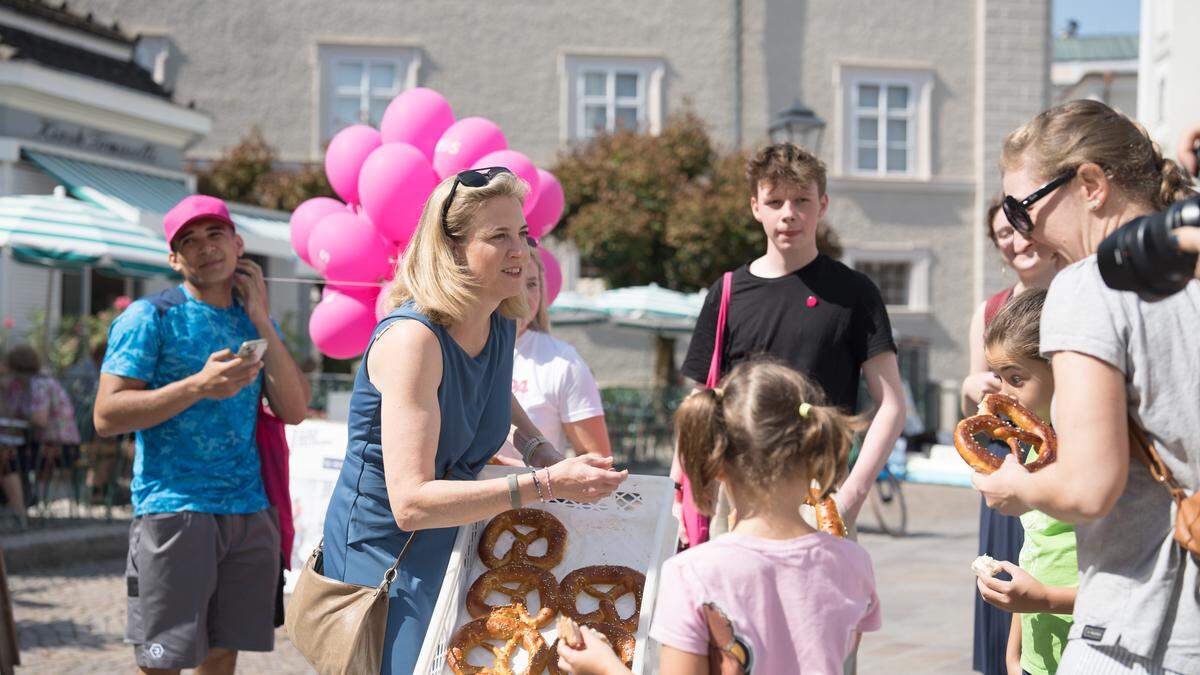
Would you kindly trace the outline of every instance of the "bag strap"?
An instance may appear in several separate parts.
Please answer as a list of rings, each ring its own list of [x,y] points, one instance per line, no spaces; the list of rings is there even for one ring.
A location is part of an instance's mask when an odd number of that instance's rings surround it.
[[[706,387],[713,388],[720,384],[721,358],[723,351],[723,340],[726,328],[728,308],[731,294],[732,272],[725,272],[723,276],[722,291],[714,340],[714,346],[708,374],[706,381]]]
[[[1174,477],[1172,473],[1162,460],[1154,445],[1140,425],[1139,426],[1130,415],[1128,422],[1131,449],[1147,467],[1154,480],[1165,487],[1177,502],[1181,502],[1187,499],[1187,493]]]

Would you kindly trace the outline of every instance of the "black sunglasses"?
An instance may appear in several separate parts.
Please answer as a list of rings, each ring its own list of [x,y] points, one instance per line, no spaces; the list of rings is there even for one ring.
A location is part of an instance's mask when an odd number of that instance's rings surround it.
[[[1008,221],[1015,230],[1024,236],[1030,235],[1034,228],[1032,220],[1027,209],[1032,205],[1072,179],[1076,173],[1076,168],[1072,169],[1040,187],[1024,199],[1018,201],[1014,196],[1005,196],[1002,207]]]
[[[495,176],[506,173],[512,174],[511,170],[505,167],[486,167],[486,168],[467,170],[462,171],[457,174],[448,195],[441,208],[440,221],[443,231],[450,236],[446,228],[446,219],[457,189],[460,184],[473,188],[485,187]],[[533,236],[526,236],[527,243],[533,248],[538,248],[538,242]]]
[[[512,173],[507,167],[487,167],[486,168],[466,170],[462,171],[457,174],[447,197],[443,203],[441,210],[441,217],[440,221],[443,231],[446,231],[446,220],[449,209],[453,201],[457,188],[460,184],[472,188],[479,188],[488,185],[495,176],[505,173]]]

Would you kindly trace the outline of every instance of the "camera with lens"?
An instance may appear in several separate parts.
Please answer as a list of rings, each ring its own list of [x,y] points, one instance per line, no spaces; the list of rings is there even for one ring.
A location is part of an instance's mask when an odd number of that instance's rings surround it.
[[[1135,292],[1145,300],[1154,301],[1163,299],[1183,289],[1193,278],[1198,255],[1181,251],[1173,235],[1174,230],[1183,227],[1200,227],[1200,195],[1174,204],[1160,212],[1136,218],[1121,226],[1102,241],[1098,249],[1098,263],[1103,282],[1112,289]]]

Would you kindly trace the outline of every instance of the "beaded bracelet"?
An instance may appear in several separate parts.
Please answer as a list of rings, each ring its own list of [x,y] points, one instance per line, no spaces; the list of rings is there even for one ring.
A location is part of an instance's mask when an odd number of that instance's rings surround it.
[[[531,472],[536,491],[540,502],[545,503],[547,500],[543,492],[542,486],[537,476],[536,470],[531,470]]]
[[[546,485],[546,490],[549,496],[549,500],[554,500],[555,498],[552,491],[550,473],[549,467],[545,467],[546,475],[545,479]]]

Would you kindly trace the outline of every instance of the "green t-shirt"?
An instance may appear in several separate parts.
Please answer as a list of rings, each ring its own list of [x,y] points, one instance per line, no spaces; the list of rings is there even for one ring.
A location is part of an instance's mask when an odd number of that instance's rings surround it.
[[[1079,579],[1074,526],[1037,511],[1030,511],[1020,517],[1025,533],[1024,543],[1020,552],[1019,565],[1043,585],[1061,587],[1078,587]],[[1072,624],[1072,616],[1046,613],[1022,613],[1021,618],[1021,667],[1032,675],[1050,675],[1056,671]]]

